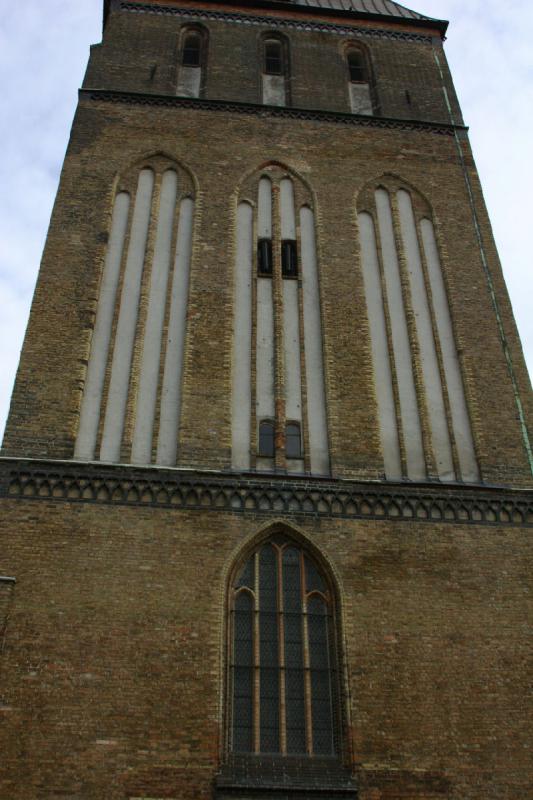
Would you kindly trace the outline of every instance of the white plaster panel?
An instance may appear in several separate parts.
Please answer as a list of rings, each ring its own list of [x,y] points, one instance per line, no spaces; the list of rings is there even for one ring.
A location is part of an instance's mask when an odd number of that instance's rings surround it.
[[[351,112],[355,114],[368,115],[373,115],[373,110],[369,85],[365,83],[349,83],[349,88]]]
[[[136,197],[127,258],[121,296],[119,317],[117,327],[113,354],[110,385],[105,415],[100,456],[101,460],[113,462],[119,460],[124,425],[133,350],[135,337],[142,277],[151,213],[154,174],[151,169],[143,169],[140,173]]]
[[[262,74],[262,90],[263,104],[277,106],[285,106],[286,102],[285,81],[285,77],[282,75],[278,75]]]
[[[256,470],[263,472],[273,472],[275,468],[274,458],[257,457],[256,462]]]
[[[181,409],[181,391],[186,335],[187,315],[194,207],[194,200],[185,197],[180,204],[179,222],[172,280],[171,295],[160,411],[160,420],[157,449],[157,463],[166,466],[176,466],[177,456],[179,425]]]
[[[307,402],[311,471],[316,474],[329,474],[330,468],[325,386],[323,361],[321,313],[314,217],[312,210],[305,207],[300,210],[301,240],[302,282],[304,318],[304,342],[307,388]]]
[[[256,353],[256,413],[258,421],[265,418],[274,419],[275,414],[274,395],[274,327],[272,279],[258,277],[257,282],[257,330]]]
[[[177,95],[184,97],[198,98],[200,94],[201,82],[201,67],[195,67],[181,66],[179,72],[177,90]]]
[[[409,281],[411,300],[414,316],[430,427],[433,452],[439,477],[443,481],[454,481],[456,477],[454,469],[451,443],[446,414],[441,377],[433,332],[431,316],[420,253],[415,219],[410,194],[404,190],[398,190],[397,195],[398,207]]]
[[[175,170],[168,170],[163,174],[160,196],[156,235],[146,322],[144,336],[132,445],[132,463],[141,464],[149,464],[152,459],[152,443],[157,397],[163,328],[166,303],[168,280],[172,255],[172,240],[175,216],[178,181]]]
[[[251,205],[244,202],[239,204],[237,211],[237,246],[235,270],[234,297],[233,360],[232,367],[232,468],[245,470],[250,468],[251,422],[251,352],[252,318],[253,213]]]
[[[264,177],[259,180],[258,199],[258,239],[264,238],[268,239],[272,239],[272,185],[269,178]]]
[[[280,183],[280,210],[281,240],[296,240],[296,223],[294,203],[294,193],[292,181],[287,178],[283,178]]]
[[[402,478],[401,456],[398,435],[390,359],[380,276],[380,272],[374,225],[371,215],[365,212],[358,215],[364,285],[370,330],[375,388],[378,409],[380,434],[386,478],[390,480],[397,480]]]
[[[475,453],[473,437],[455,341],[452,322],[433,225],[430,220],[424,219],[421,223],[422,240],[427,263],[435,316],[449,397],[453,427],[462,479],[468,482],[479,482],[480,475]]]
[[[380,233],[387,300],[391,326],[394,360],[398,386],[403,437],[406,456],[408,477],[414,480],[426,480],[426,472],[421,428],[415,384],[412,368],[411,353],[402,290],[398,257],[396,247],[389,194],[385,189],[377,189],[376,194],[376,203]]]
[[[90,355],[80,413],[80,419],[74,455],[77,459],[90,460],[94,458],[106,368],[111,337],[114,311],[115,307],[130,204],[130,195],[121,191],[116,197],[113,211],[110,236],[107,249],[91,345]]]
[[[283,280],[283,331],[286,419],[292,421],[302,422],[301,368],[300,359],[299,305],[299,289],[297,280]],[[287,468],[289,472],[302,470],[293,460],[287,460]]]

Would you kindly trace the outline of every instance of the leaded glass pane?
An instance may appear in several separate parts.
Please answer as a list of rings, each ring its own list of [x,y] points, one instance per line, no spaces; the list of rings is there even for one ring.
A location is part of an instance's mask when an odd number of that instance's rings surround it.
[[[279,723],[279,671],[278,667],[272,668],[262,667],[260,671],[260,751],[264,753],[276,753],[280,751]]]
[[[253,555],[246,563],[242,569],[236,583],[236,587],[247,587],[253,590],[254,586],[254,563],[255,559]]]
[[[301,613],[302,605],[301,596],[300,551],[292,547],[286,547],[283,552],[282,566],[283,570],[283,603],[285,612],[292,612]]]
[[[286,672],[285,680],[286,684],[286,732],[287,752],[291,754],[306,754],[305,710],[304,679],[304,671],[301,669],[292,669],[288,668]]]
[[[322,577],[315,564],[306,555],[305,559],[306,571],[306,587],[308,592],[319,591],[325,594],[326,590],[326,586]]]
[[[278,607],[277,602],[278,578],[278,568],[277,553],[271,545],[266,545],[261,549],[259,559],[259,602],[260,654],[259,658],[260,674],[260,728],[261,752],[279,752],[279,708],[280,704],[279,685]]]
[[[248,592],[243,591],[238,594],[235,601],[234,624],[233,711],[233,744],[234,750],[242,752],[252,752],[253,746],[253,599]]]
[[[332,678],[329,659],[329,644],[327,606],[321,597],[310,597],[308,604],[308,621],[311,680],[311,693],[313,744],[313,752],[317,754],[334,754],[333,727],[332,690]]]
[[[277,612],[277,582],[278,578],[277,559],[277,553],[271,545],[266,545],[261,548],[259,559],[259,606],[261,612],[270,611]]]

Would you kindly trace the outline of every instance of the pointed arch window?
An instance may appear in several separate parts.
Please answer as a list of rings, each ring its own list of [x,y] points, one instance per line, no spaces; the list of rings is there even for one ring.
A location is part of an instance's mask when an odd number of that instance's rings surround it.
[[[231,589],[231,705],[230,750],[235,753],[317,756],[335,756],[339,748],[337,698],[338,673],[335,650],[333,593],[324,573],[312,557],[301,547],[281,534],[258,547],[238,570]]]

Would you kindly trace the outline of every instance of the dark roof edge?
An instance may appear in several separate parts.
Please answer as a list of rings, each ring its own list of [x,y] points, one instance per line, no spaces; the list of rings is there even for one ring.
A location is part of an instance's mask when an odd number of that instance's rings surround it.
[[[290,8],[291,12],[315,16],[327,15],[346,19],[363,19],[371,21],[382,21],[386,20],[389,25],[407,25],[420,28],[438,30],[442,39],[445,39],[449,23],[448,21],[436,19],[410,19],[372,13],[366,13],[349,10],[329,9],[310,6],[302,6],[295,3],[288,3],[283,0],[217,0],[217,5],[230,5],[234,7],[237,4],[244,7],[252,7],[277,11],[281,10],[286,11]],[[103,11],[103,26],[105,27],[113,0],[104,0]],[[144,0],[148,3],[152,0]]]
[[[325,14],[341,18],[362,19],[373,21],[386,21],[388,25],[406,25],[428,29],[437,29],[444,40],[449,24],[447,20],[429,19],[405,18],[368,12],[360,12],[352,10],[345,10],[306,5],[304,6],[297,3],[288,3],[283,0],[238,0],[239,5],[253,7],[287,11],[289,9],[294,13],[300,13],[308,15],[320,16]],[[217,5],[235,5],[234,0],[217,0]]]
[[[110,4],[111,0],[104,0],[103,5],[103,31],[105,28],[110,9]]]

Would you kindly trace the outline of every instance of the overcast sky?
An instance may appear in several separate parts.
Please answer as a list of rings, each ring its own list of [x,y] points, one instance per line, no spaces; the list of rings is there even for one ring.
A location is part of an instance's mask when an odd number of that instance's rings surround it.
[[[0,96],[0,138],[3,156],[0,163],[0,431],[1,438],[45,236],[77,98],[89,53],[89,45],[101,39],[102,0],[0,0],[0,72],[3,87]],[[530,371],[533,374],[533,315],[531,311],[531,251],[532,207],[530,188],[533,182],[531,147],[533,124],[533,50],[530,39],[533,28],[533,1],[529,0],[421,0],[407,5],[424,14],[451,20],[446,47],[466,121],[470,127],[472,143]]]

